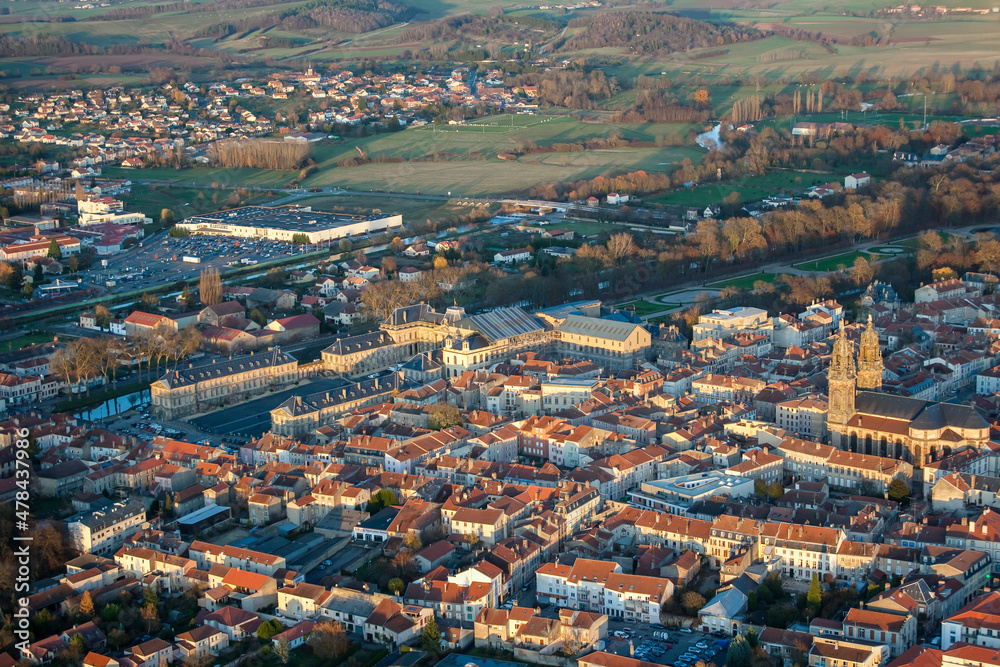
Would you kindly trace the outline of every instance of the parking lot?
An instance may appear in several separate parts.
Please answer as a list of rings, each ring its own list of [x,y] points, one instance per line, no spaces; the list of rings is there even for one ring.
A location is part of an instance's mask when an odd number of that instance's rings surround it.
[[[239,435],[247,437],[258,437],[270,429],[270,411],[293,395],[304,395],[337,389],[350,384],[339,377],[333,379],[315,379],[302,385],[253,399],[243,403],[206,414],[188,421],[196,427],[207,432],[223,435]]]
[[[92,269],[81,272],[81,276],[87,283],[118,292],[151,288],[198,276],[202,269],[209,267],[223,269],[230,265],[251,266],[257,263],[272,261],[316,250],[317,246],[300,246],[278,241],[194,235],[182,238],[171,238],[162,233],[143,241],[141,245],[118,255],[100,258],[107,261],[107,267],[96,261]],[[197,263],[183,261],[184,257],[199,258]]]
[[[722,664],[726,654],[725,641],[701,632],[686,630],[673,630],[639,624],[634,624],[610,621],[606,651],[658,664],[679,667],[689,667],[698,662]]]

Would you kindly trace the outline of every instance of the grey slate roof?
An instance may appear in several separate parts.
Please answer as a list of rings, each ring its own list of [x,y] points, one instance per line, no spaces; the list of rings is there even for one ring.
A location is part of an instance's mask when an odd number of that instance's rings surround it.
[[[901,396],[872,392],[858,392],[855,402],[856,412],[911,422],[913,428],[921,430],[935,430],[950,427],[966,429],[988,429],[988,423],[970,406],[948,403],[939,403]]]
[[[388,346],[393,344],[394,342],[390,335],[383,331],[380,330],[339,339],[322,351],[326,353],[341,356],[355,353],[366,350]]]
[[[458,322],[459,327],[472,329],[478,331],[491,341],[497,341],[534,332],[543,332],[544,328],[538,320],[518,307],[511,307],[498,309],[494,311],[470,316]]]
[[[168,372],[157,381],[169,389],[173,389],[214,379],[221,378],[253,370],[296,363],[296,359],[276,348],[269,351],[255,354],[241,356],[221,361],[211,361]]]

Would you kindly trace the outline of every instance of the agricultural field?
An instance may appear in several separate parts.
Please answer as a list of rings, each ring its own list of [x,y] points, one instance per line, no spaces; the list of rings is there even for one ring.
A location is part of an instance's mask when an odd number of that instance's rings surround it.
[[[301,182],[304,187],[342,187],[350,189],[386,190],[430,194],[460,193],[471,196],[524,193],[538,184],[591,178],[631,170],[670,171],[675,163],[685,158],[697,160],[703,151],[692,146],[654,149],[615,149],[570,153],[529,155],[520,157],[517,161],[504,161],[494,156],[444,161],[428,161],[366,164],[353,167],[335,167],[336,160],[330,159],[318,164],[318,171]],[[266,187],[281,179],[272,178],[255,183]],[[242,184],[234,174],[229,184]],[[403,147],[392,147],[401,151]]]

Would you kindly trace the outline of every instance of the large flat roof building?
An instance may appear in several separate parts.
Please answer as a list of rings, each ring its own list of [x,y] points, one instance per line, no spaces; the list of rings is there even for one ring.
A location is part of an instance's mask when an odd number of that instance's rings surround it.
[[[309,206],[286,205],[273,207],[251,206],[190,217],[176,225],[192,233],[245,238],[257,238],[291,242],[296,234],[305,234],[311,243],[319,243],[403,227],[401,215],[386,216],[380,215],[355,215],[314,211]]]

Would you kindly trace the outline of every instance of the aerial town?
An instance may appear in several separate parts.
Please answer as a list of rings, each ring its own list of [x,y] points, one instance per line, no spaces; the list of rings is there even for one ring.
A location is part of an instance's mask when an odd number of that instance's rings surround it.
[[[989,2],[925,6],[870,0],[735,3],[730,0],[592,0],[546,5],[473,0],[27,0],[0,3],[0,667],[1000,667],[1000,8]]]

